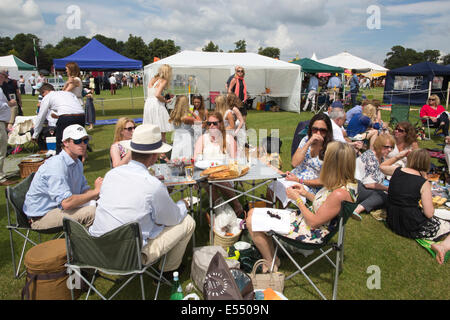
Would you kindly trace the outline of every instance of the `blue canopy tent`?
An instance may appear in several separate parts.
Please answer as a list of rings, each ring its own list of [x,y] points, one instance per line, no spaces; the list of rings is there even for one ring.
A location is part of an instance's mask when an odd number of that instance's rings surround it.
[[[102,71],[135,70],[142,69],[142,61],[130,59],[110,49],[94,38],[90,42],[73,54],[64,58],[58,59],[53,59],[54,66],[56,70],[64,70],[67,62],[75,62],[79,65],[80,70],[89,71]]]
[[[450,79],[450,67],[437,64],[430,62],[422,62],[420,63],[391,70],[387,72],[386,76],[383,100],[384,103],[392,104],[421,105],[425,104],[428,97],[431,82],[431,94],[437,94],[443,102],[446,98],[446,93]]]

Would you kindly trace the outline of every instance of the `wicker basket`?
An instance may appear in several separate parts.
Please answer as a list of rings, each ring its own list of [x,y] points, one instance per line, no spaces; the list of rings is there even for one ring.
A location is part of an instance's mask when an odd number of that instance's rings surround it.
[[[236,235],[230,236],[223,236],[219,234],[217,234],[214,230],[214,245],[221,246],[225,249],[231,246],[238,241],[240,236],[242,232],[242,230],[238,230],[240,231]]]
[[[44,160],[36,162],[23,162],[19,163],[20,173],[21,178],[25,178],[29,176],[31,173],[36,172],[37,172],[39,167],[44,163]]]

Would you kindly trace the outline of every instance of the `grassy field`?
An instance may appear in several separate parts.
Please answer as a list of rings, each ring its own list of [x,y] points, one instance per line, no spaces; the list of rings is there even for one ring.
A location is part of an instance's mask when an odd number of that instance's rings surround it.
[[[441,266],[422,248],[415,241],[397,236],[381,222],[375,220],[369,215],[364,215],[362,223],[350,219],[347,225],[345,244],[345,256],[344,269],[340,276],[338,298],[371,300],[390,299],[450,299],[450,293],[448,289],[448,282],[450,271],[448,264]],[[304,112],[300,114],[284,112],[272,113],[250,111],[248,117],[248,128],[263,129],[278,129],[282,144],[281,154],[285,170],[291,169],[290,160],[290,152],[292,136],[299,121],[309,119],[312,113]],[[96,101],[97,119],[110,119],[126,116],[134,118],[142,118],[144,104],[142,88],[133,88],[133,105],[129,99],[130,93],[128,87],[117,91],[117,96],[112,96],[105,90],[98,98],[104,98],[104,116],[100,101]],[[88,181],[92,186],[96,177],[105,175],[109,168],[109,149],[113,136],[113,125],[97,126],[90,133],[93,137],[92,148],[85,166],[85,173]],[[14,279],[12,270],[8,231],[2,227],[0,234],[0,299],[20,299],[20,293],[26,279]],[[302,275],[298,275],[286,282],[284,294],[290,299],[307,300],[320,298]],[[320,289],[330,296],[333,276],[330,272],[330,265],[324,260],[307,270]],[[205,220],[200,217],[197,222],[196,237],[197,245],[206,245],[208,230]],[[370,266],[378,266],[381,272],[381,288],[370,290],[366,284],[370,281]],[[140,299],[139,281],[135,281],[117,297],[123,299]],[[184,288],[189,282],[192,249],[191,244],[187,249],[184,261],[186,268],[181,277]],[[37,97],[25,96],[24,111],[26,115],[34,115]],[[0,196],[0,210],[4,213],[0,217],[0,226],[7,225],[5,197]],[[145,282],[148,299],[153,298],[155,287],[150,278],[146,277]],[[282,258],[281,270],[287,274],[294,270],[294,266],[285,258]],[[113,287],[111,283],[101,279],[98,284],[104,293]],[[442,142],[442,138],[436,138],[432,141],[420,142],[422,146],[433,147]],[[162,287],[159,298],[168,300],[170,287]],[[380,89],[363,92],[376,98],[381,96]],[[410,121],[414,124],[418,118],[418,111],[413,110],[410,115]],[[389,111],[382,111],[384,120],[389,121]],[[315,257],[316,253],[306,258],[301,259],[305,262]],[[203,205],[202,216],[207,206]],[[266,194],[263,189],[257,193]],[[0,190],[4,195],[4,186]],[[19,153],[16,157],[24,156]]]

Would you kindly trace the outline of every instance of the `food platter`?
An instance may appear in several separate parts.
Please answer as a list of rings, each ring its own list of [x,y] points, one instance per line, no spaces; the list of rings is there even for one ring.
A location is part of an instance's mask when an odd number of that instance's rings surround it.
[[[209,180],[226,180],[235,179],[244,175],[248,173],[249,169],[249,165],[228,164],[230,165],[223,165],[210,167],[204,170],[200,175],[203,176],[207,176]]]
[[[224,161],[222,160],[199,160],[195,162],[195,167],[204,170],[211,167],[219,166],[224,164]]]

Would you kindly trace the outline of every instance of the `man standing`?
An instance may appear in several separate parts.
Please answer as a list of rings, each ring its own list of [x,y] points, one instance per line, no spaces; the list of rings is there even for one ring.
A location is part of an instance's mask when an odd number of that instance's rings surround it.
[[[112,73],[109,79],[110,87],[110,89],[111,95],[115,95],[116,93],[116,82],[117,82],[115,77]]]
[[[8,101],[1,88],[0,89],[0,186],[5,186],[13,184],[14,182],[7,180],[4,172],[3,171],[4,159],[6,158],[7,150],[7,125],[10,120],[11,114],[10,108],[16,105],[16,101],[12,99]],[[0,85],[1,87],[7,78],[4,73],[0,73]]]
[[[156,177],[150,175],[148,168],[158,160],[159,155],[171,151],[171,146],[162,141],[160,129],[157,125],[146,124],[136,127],[131,140],[123,142],[123,146],[131,150],[131,160],[128,164],[116,167],[107,173],[103,182],[93,225],[89,229],[89,233],[94,236],[100,236],[129,222],[136,221],[140,224],[143,242],[142,255],[144,264],[149,264],[156,261],[165,254],[167,254],[165,270],[172,271],[179,268],[186,248],[195,228],[195,220],[187,212],[188,205],[184,200],[180,200],[176,203],[171,199],[167,189]]]
[[[352,76],[350,80],[350,91],[352,103],[353,108],[355,105],[356,107],[356,98],[359,91],[359,80],[357,74],[356,76],[356,71],[357,70],[353,69],[350,71],[352,72]]]
[[[75,124],[65,128],[63,135],[63,149],[61,153],[48,159],[38,170],[26,195],[23,210],[30,220],[32,229],[47,229],[62,226],[63,217],[67,216],[87,226],[91,225],[94,219],[96,206],[87,205],[90,201],[98,198],[103,179],[99,176],[95,181],[95,186],[92,191],[88,185],[85,177],[83,173],[83,166],[78,157],[85,154],[89,137],[83,127]]]
[[[36,80],[35,75],[33,72],[32,74],[28,79],[28,81],[32,89],[32,96],[35,96],[35,90],[34,86],[36,85]]]
[[[61,152],[62,145],[62,138],[64,129],[70,125],[74,124],[78,124],[84,128],[85,122],[85,116],[84,109],[81,105],[78,99],[72,92],[66,91],[54,91],[52,84],[45,83],[39,90],[43,98],[40,104],[39,112],[35,121],[34,131],[32,138],[37,141],[39,135],[42,129],[48,113],[50,110],[52,118],[57,118],[56,127],[56,153]]]
[[[339,99],[339,92],[342,84],[341,82],[341,78],[340,80],[337,73],[331,77],[330,78],[327,84],[329,102],[332,101]]]
[[[20,89],[18,85],[16,80],[9,78],[8,70],[2,70],[0,72],[7,78],[1,86],[4,94],[8,100],[14,99],[17,103],[11,109],[11,117],[8,124],[8,131],[12,130],[13,124],[14,126],[16,115],[23,116],[23,112],[21,106],[21,98]]]
[[[318,78],[314,75],[316,74],[312,74],[309,81],[308,88],[308,94],[306,102],[304,106],[303,111],[306,111],[310,101],[312,106],[311,109],[313,112],[315,109],[316,97],[319,85],[319,83]]]

